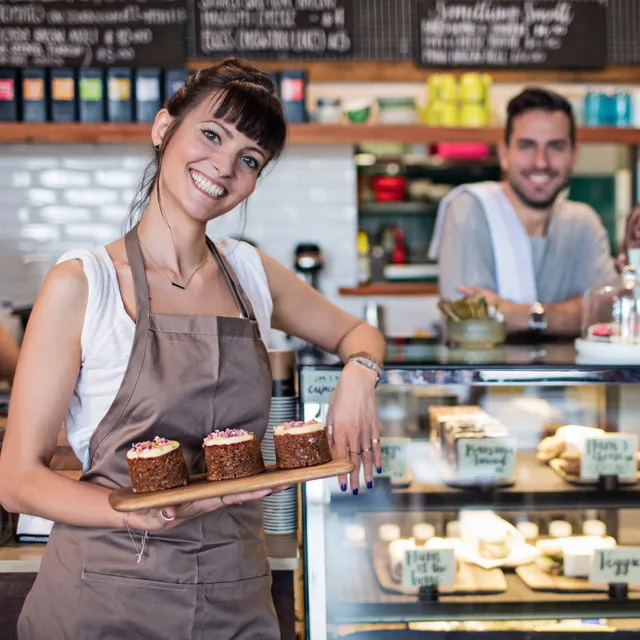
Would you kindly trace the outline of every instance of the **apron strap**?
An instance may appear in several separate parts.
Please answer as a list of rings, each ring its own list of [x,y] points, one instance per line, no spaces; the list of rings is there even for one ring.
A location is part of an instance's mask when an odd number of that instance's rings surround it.
[[[137,321],[148,319],[150,310],[149,303],[149,295],[142,253],[136,225],[125,235],[125,246],[131,270],[137,309]]]
[[[207,237],[207,243],[219,264],[236,302],[244,317],[256,322],[256,317],[251,303],[239,281],[237,275],[225,256],[220,252],[212,241]]]

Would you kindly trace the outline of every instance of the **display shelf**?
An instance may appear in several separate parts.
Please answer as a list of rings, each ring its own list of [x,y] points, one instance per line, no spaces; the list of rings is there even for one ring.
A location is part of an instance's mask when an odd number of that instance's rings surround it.
[[[327,568],[327,579],[328,609],[331,623],[340,624],[382,622],[493,620],[520,620],[578,618],[592,618],[596,609],[598,618],[636,617],[640,606],[640,593],[632,593],[628,599],[615,600],[602,593],[577,594],[573,593],[555,594],[533,591],[514,574],[506,572],[507,590],[501,594],[484,595],[446,596],[435,602],[420,602],[416,596],[388,594],[381,590],[374,572],[368,550],[350,549],[348,553],[339,554],[339,563],[331,563]]]
[[[392,125],[293,123],[289,125],[289,143],[294,144],[356,144],[362,142],[391,142],[415,145],[442,142],[456,142],[496,144],[503,138],[503,129],[499,126],[475,128],[453,127],[430,127],[422,124],[408,125]],[[0,123],[0,143],[78,143],[82,144],[143,143],[151,145],[150,137],[151,125],[146,123]],[[581,143],[640,145],[640,129],[601,127],[580,127],[578,131],[578,138]]]
[[[387,479],[377,479],[373,490],[365,490],[357,496],[359,512],[393,511],[398,510],[439,511],[463,508],[471,505],[475,508],[540,510],[544,509],[635,508],[640,504],[640,484],[619,487],[616,491],[603,491],[594,486],[577,486],[566,483],[550,467],[537,461],[534,453],[518,453],[516,460],[517,483],[512,487],[501,489],[452,489],[443,484],[430,457],[417,457],[415,440],[412,447],[414,465],[433,469],[434,477],[432,482],[427,483],[414,480],[407,488],[393,487]],[[353,495],[336,493],[331,498],[331,509],[339,513],[343,511],[353,513]]]
[[[397,202],[366,202],[359,205],[358,209],[360,216],[409,215],[429,215],[437,212],[438,204],[436,203],[417,201],[399,201]]]

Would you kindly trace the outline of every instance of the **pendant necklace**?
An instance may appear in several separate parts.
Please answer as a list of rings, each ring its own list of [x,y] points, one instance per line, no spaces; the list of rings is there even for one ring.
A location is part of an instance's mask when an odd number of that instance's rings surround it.
[[[166,277],[171,285],[181,290],[185,290],[188,286],[193,278],[196,274],[205,264],[207,260],[208,255],[209,251],[206,251],[202,261],[196,268],[188,279],[183,285],[176,282],[170,278],[166,272],[166,268],[164,269]],[[157,267],[161,267],[160,266],[153,257],[148,249],[142,242],[140,239],[140,243],[151,260]]]

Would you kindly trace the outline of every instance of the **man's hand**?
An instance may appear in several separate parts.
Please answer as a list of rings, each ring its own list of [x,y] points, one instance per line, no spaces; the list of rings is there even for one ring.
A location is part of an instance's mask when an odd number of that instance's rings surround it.
[[[500,297],[497,293],[483,288],[468,286],[459,286],[459,291],[465,295],[480,295],[484,297],[488,305],[497,308],[504,318],[509,332],[523,331],[528,329],[529,313],[529,305],[513,303]]]

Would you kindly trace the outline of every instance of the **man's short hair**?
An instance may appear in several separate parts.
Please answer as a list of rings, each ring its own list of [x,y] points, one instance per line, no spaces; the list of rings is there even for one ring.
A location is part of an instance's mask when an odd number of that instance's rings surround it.
[[[542,110],[551,113],[560,111],[566,114],[570,123],[570,134],[571,144],[575,146],[576,136],[576,129],[575,120],[572,107],[568,100],[559,94],[542,88],[534,87],[524,89],[520,94],[510,100],[507,107],[507,116],[504,134],[505,143],[509,145],[513,129],[513,120],[518,116],[533,110]]]

